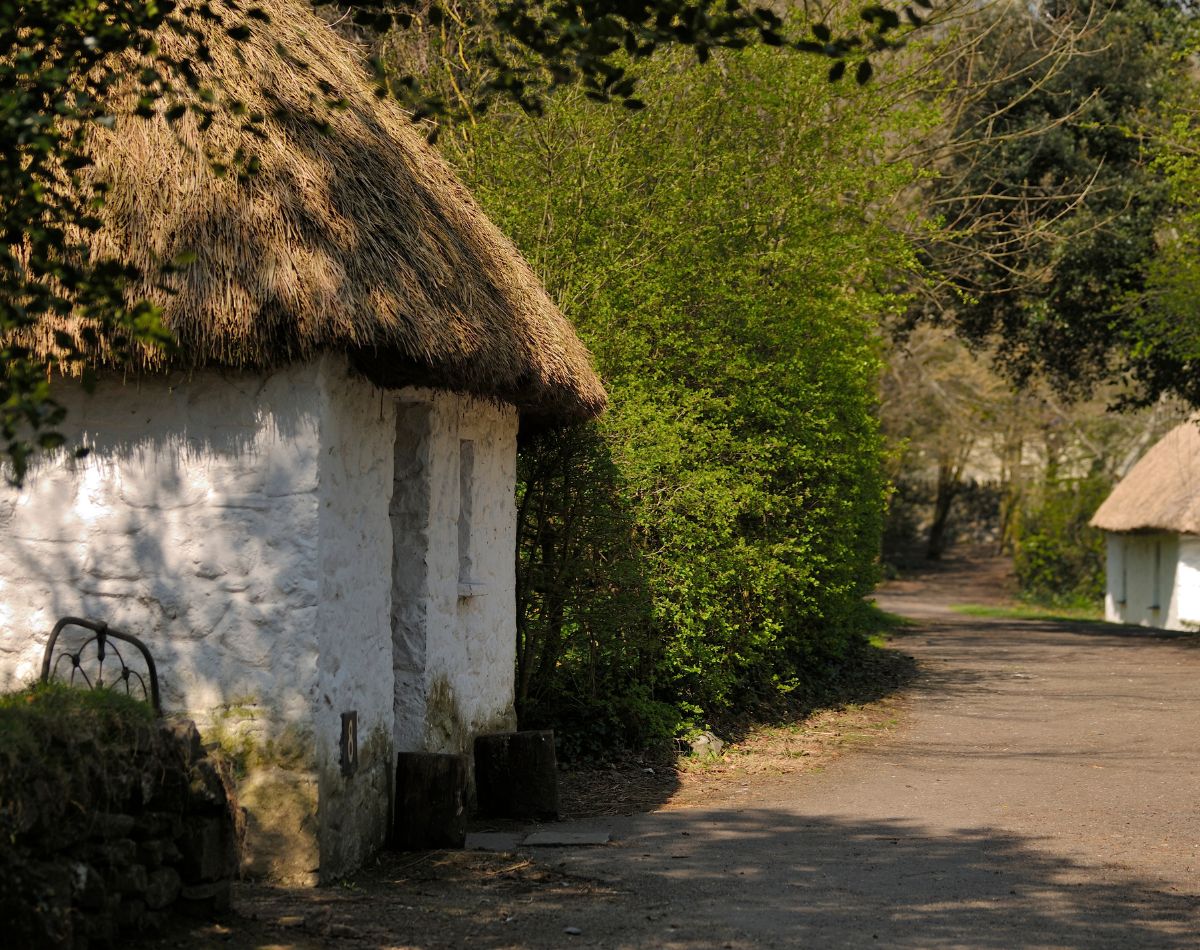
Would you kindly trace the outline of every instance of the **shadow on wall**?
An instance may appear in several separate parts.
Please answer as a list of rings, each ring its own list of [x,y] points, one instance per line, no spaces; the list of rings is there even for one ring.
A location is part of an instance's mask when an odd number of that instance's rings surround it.
[[[61,384],[75,436],[92,450],[87,459],[45,458],[31,472],[25,489],[8,499],[0,514],[7,538],[0,560],[0,661],[12,687],[36,675],[51,626],[67,613],[109,622],[143,639],[158,662],[165,709],[201,716],[225,707],[249,721],[266,712],[257,709],[260,699],[285,684],[294,695],[279,713],[300,712],[300,692],[315,680],[315,642],[307,647],[297,632],[304,618],[314,616],[318,593],[314,556],[317,543],[315,475],[316,417],[307,411],[296,384],[300,369],[265,378],[208,371],[189,378],[161,376],[138,384],[103,383],[91,397],[69,382]]]

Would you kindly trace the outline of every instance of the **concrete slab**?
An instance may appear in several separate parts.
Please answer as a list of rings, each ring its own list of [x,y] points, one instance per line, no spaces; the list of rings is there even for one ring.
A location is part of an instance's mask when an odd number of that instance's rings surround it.
[[[466,850],[495,851],[507,852],[517,850],[524,836],[523,832],[478,832],[476,833],[467,833],[465,845]]]
[[[528,847],[568,847],[595,846],[607,844],[611,841],[611,834],[607,831],[572,831],[548,829],[529,834],[521,844]]]

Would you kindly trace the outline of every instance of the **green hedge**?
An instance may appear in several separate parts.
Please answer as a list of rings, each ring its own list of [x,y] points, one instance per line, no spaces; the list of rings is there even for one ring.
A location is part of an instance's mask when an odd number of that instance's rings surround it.
[[[487,210],[529,256],[596,356],[611,397],[611,411],[595,424],[526,438],[520,459],[518,593],[518,705],[524,724],[556,726],[572,752],[642,744],[698,728],[750,704],[817,691],[871,623],[862,601],[876,580],[885,489],[876,405],[881,360],[877,316],[902,304],[886,291],[896,270],[915,266],[909,248],[883,220],[862,210],[886,203],[916,177],[912,167],[877,160],[901,123],[919,121],[872,88],[831,87],[820,62],[749,49],[698,68],[685,57],[663,58],[645,68],[646,109],[635,115],[564,94],[540,118],[500,115],[467,130],[449,148]]]

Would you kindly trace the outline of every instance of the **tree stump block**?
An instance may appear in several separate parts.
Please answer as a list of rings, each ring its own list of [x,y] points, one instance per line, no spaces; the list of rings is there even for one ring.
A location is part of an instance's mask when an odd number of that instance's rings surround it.
[[[479,811],[486,816],[524,820],[556,820],[559,812],[557,771],[553,732],[546,730],[489,734],[478,736],[474,743],[476,793]]]
[[[398,754],[397,761],[392,845],[395,849],[404,851],[446,848],[456,849],[464,847],[466,834],[466,798],[468,783],[468,759],[463,755],[404,752]]]

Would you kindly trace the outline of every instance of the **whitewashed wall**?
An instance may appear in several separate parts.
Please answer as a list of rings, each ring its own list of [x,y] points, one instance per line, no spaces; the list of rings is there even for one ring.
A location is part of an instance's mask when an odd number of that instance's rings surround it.
[[[411,390],[401,395],[398,412],[395,471],[397,478],[392,504],[395,568],[392,607],[397,666],[395,747],[405,751],[469,752],[471,738],[480,732],[513,728],[513,660],[515,641],[515,484],[517,412],[512,408],[452,394]],[[464,441],[471,442],[473,476],[465,486],[460,467]],[[470,555],[468,576],[463,576],[461,542],[466,540]],[[469,514],[469,532],[460,525],[466,507]]]
[[[91,397],[68,385],[58,393],[68,409],[69,434],[92,449],[86,459],[56,458],[38,463],[21,492],[0,486],[0,659],[0,685],[9,689],[37,676],[44,641],[57,617],[70,613],[106,620],[144,637],[159,660],[166,708],[190,713],[208,727],[234,706],[261,713],[255,729],[265,740],[285,723],[305,720],[317,694],[318,522],[319,368],[310,364],[278,373],[267,379],[212,373],[152,379],[137,383],[102,382]]]
[[[392,527],[387,515],[393,482],[393,446],[396,436],[394,401],[359,377],[350,375],[344,361],[328,358],[323,362],[319,475],[320,530],[318,571],[320,584],[317,617],[319,687],[313,714],[319,788],[321,877],[328,879],[352,870],[385,842],[388,824],[390,779],[393,766],[392,736],[394,683],[391,629],[391,583]],[[350,778],[342,776],[340,759],[341,713],[353,711],[358,715],[358,771]]]
[[[412,389],[386,394],[351,373],[345,359],[332,356],[263,377],[210,371],[125,384],[107,380],[89,397],[70,384],[62,388],[72,440],[92,449],[86,459],[50,458],[36,466],[23,489],[0,495],[0,688],[13,688],[37,677],[46,636],[58,616],[73,614],[109,621],[146,639],[159,663],[165,709],[195,718],[207,737],[244,756],[251,769],[239,792],[250,813],[247,858],[250,872],[305,884],[357,867],[385,838],[393,750],[467,751],[476,733],[513,726],[513,694],[516,410],[449,393]],[[339,748],[342,712],[358,716],[359,768],[351,778],[341,775]],[[463,440],[471,442],[473,478],[463,481]],[[462,570],[463,543],[470,552],[469,570]]]
[[[1200,630],[1200,537],[1187,535],[1179,537],[1179,554],[1176,578],[1176,619],[1179,629]]]
[[[208,371],[125,383],[105,380],[90,397],[71,384],[61,387],[72,441],[92,449],[85,459],[62,456],[38,463],[22,490],[0,489],[0,688],[12,688],[37,677],[46,636],[57,618],[68,613],[106,620],[146,639],[159,663],[165,708],[195,718],[207,737],[244,756],[251,768],[238,793],[249,811],[248,869],[285,881],[309,883],[349,871],[385,839],[393,748],[466,752],[476,733],[513,726],[513,697],[516,410],[453,394],[413,389],[386,394],[351,373],[344,358],[332,356],[263,377]],[[358,713],[359,770],[343,778],[338,757],[342,712]],[[463,440],[471,442],[473,478],[463,481]],[[470,549],[469,570],[463,570],[461,541]]]
[[[1164,629],[1185,629],[1182,617],[1195,608],[1195,594],[1187,595],[1191,565],[1200,561],[1200,551],[1174,534],[1127,534],[1109,533],[1107,537],[1106,592],[1106,618],[1110,621]]]

